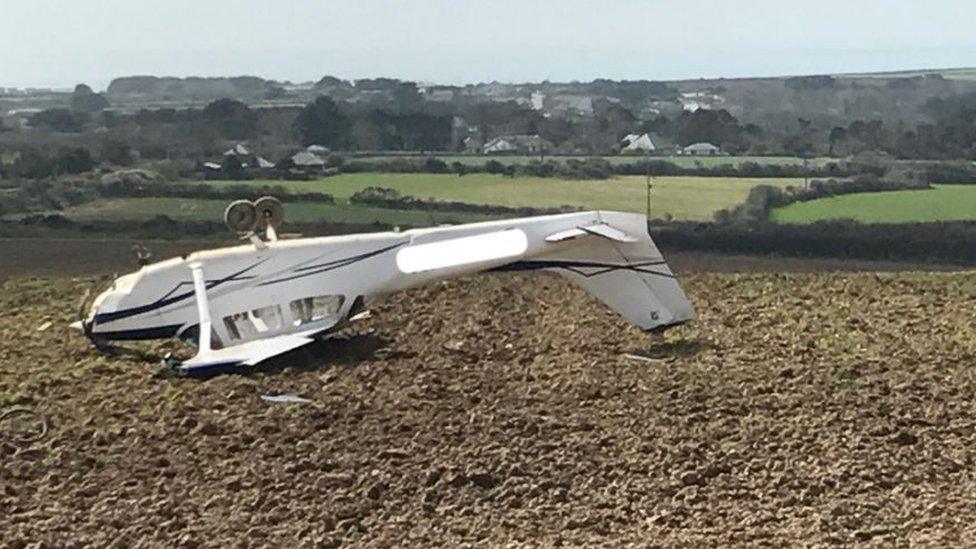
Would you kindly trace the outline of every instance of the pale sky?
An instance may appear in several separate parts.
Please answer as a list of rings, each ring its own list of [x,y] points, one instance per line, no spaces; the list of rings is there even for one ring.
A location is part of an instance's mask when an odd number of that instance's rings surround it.
[[[113,77],[137,74],[215,76],[252,75],[291,81],[317,80],[326,73],[348,79],[382,76],[456,84],[496,80],[507,82],[589,80],[602,77],[617,79],[665,79],[806,74],[976,66],[976,3],[971,0],[819,0],[796,2],[781,0],[716,1],[672,0],[408,0],[404,1],[354,0],[4,0],[0,4],[0,87],[70,86],[82,81],[102,90]]]

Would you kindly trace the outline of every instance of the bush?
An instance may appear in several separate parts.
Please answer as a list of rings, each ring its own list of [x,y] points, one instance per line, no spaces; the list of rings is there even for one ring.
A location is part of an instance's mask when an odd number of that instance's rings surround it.
[[[402,195],[395,189],[379,187],[367,187],[356,192],[350,198],[350,203],[361,204],[390,209],[477,213],[522,216],[547,215],[581,210],[571,206],[563,206],[556,208],[513,207],[483,204],[474,204],[465,202],[428,200]]]
[[[971,243],[976,237],[976,222],[907,223],[903,224],[860,224],[850,220],[821,221],[810,225],[782,225],[771,223],[758,223],[747,225],[680,222],[651,227],[652,235],[660,248],[667,250],[701,251],[753,255],[774,255],[801,257],[827,257],[887,261],[933,261],[961,265],[976,265],[976,249]]]
[[[449,171],[448,165],[444,161],[432,156],[431,157],[427,157],[424,163],[424,171],[428,173],[433,173],[437,174],[448,173]]]
[[[717,166],[707,167],[699,165],[686,168],[665,160],[655,159],[612,165],[612,172],[619,175],[637,175],[674,176],[735,177],[769,178],[822,177],[846,177],[862,173],[870,173],[884,176],[885,168],[877,166],[861,165],[856,166],[844,163],[829,163],[823,166],[805,166],[801,164],[780,165],[776,164],[764,164],[753,161],[745,161],[736,165],[731,163]]]
[[[77,148],[62,150],[59,154],[56,161],[57,167],[59,173],[77,174],[89,171],[94,168],[95,163],[88,149],[83,147],[77,147]]]
[[[105,198],[140,198],[145,197],[231,200],[244,199],[255,200],[260,197],[270,195],[275,196],[284,202],[307,202],[334,203],[334,196],[319,192],[291,192],[279,185],[257,187],[243,184],[214,186],[201,184],[168,183],[139,176],[119,176],[115,174],[108,174],[95,187],[99,195]]]
[[[27,179],[41,179],[53,176],[57,170],[57,166],[56,161],[43,153],[32,149],[21,151],[14,163],[11,171],[15,176]]]
[[[492,159],[485,163],[484,169],[487,173],[499,175],[504,173],[505,167],[502,163],[496,160]]]
[[[564,164],[560,164],[555,170],[555,174],[560,177],[571,179],[607,179],[613,175],[613,171],[609,162],[602,158],[589,158],[584,160],[568,159]]]
[[[942,163],[926,167],[925,172],[926,176],[931,183],[944,184],[976,184],[976,170],[970,163],[958,164]]]

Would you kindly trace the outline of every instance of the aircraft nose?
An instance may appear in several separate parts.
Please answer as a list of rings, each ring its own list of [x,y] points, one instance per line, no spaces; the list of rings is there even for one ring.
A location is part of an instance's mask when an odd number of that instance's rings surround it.
[[[118,310],[119,303],[124,294],[114,289],[109,289],[98,295],[92,302],[87,320],[88,323],[93,324],[96,318]]]

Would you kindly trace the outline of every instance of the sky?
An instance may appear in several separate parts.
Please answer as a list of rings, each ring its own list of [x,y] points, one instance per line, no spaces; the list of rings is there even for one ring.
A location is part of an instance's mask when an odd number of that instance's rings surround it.
[[[595,78],[662,80],[696,78],[795,75],[976,66],[976,3],[971,0],[824,0],[793,2],[786,0],[713,1],[697,0],[405,0],[401,1],[361,0],[5,0],[0,8],[0,87],[69,87],[81,81],[102,90],[112,78],[125,75],[208,76],[252,75],[296,82],[316,80],[327,74],[349,79],[383,76],[426,82],[458,84],[498,80],[506,82],[591,80]]]

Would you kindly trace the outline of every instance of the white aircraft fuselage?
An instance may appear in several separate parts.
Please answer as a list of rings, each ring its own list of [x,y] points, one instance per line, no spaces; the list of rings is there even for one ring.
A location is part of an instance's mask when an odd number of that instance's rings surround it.
[[[209,340],[200,355],[214,351],[217,361],[251,364],[311,341],[310,337],[330,330],[364,310],[364,303],[371,298],[470,273],[492,270],[549,270],[571,278],[637,326],[649,331],[660,330],[692,319],[695,312],[647,231],[645,217],[635,214],[595,211],[403,231],[274,241],[202,251],[142,267],[139,271],[123,276],[94,300],[83,326],[92,337],[108,340],[158,339],[178,336],[198,341],[200,326],[210,325]]]

